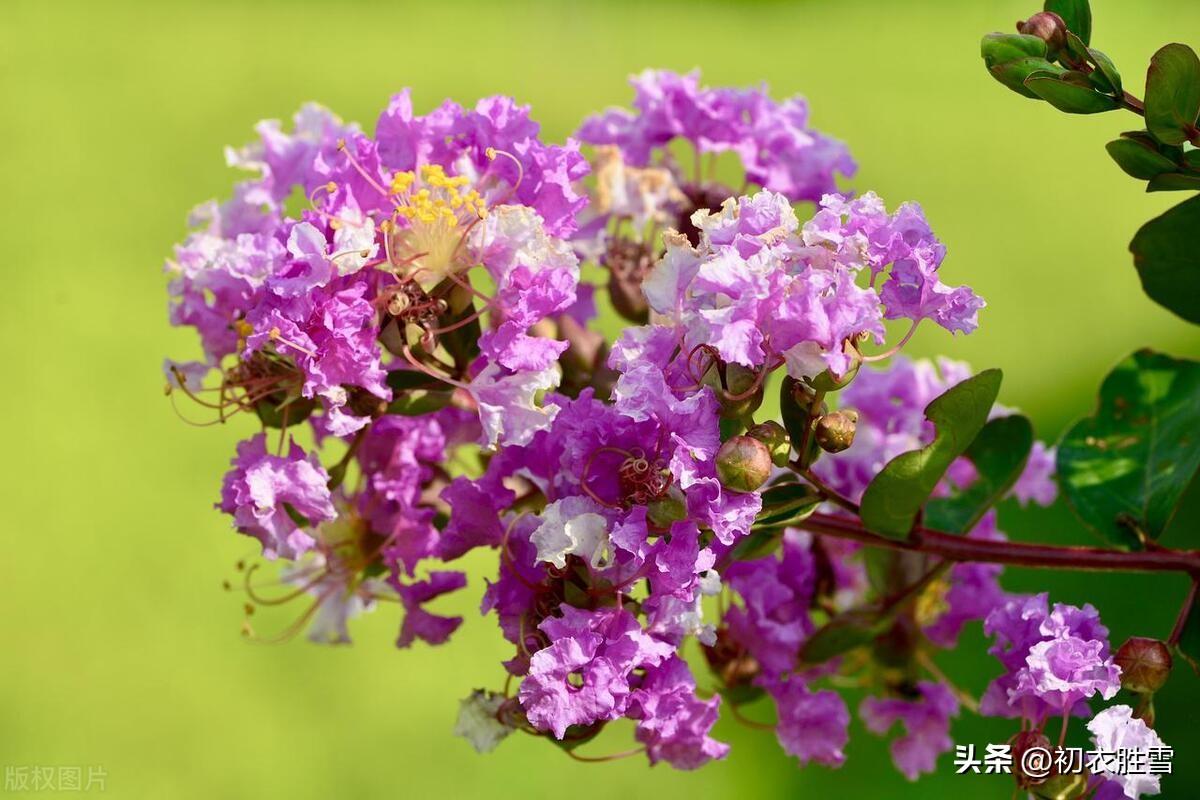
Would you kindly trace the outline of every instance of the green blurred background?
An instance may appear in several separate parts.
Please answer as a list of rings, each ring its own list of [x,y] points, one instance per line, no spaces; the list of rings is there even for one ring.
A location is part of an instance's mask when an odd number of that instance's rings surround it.
[[[99,765],[108,772],[107,791],[127,797],[674,797],[1010,797],[1008,782],[954,775],[945,757],[936,776],[909,785],[888,764],[885,743],[856,727],[844,770],[796,769],[770,738],[723,720],[717,732],[735,744],[730,760],[689,775],[632,761],[579,765],[543,742],[515,736],[484,758],[450,735],[458,699],[474,686],[496,685],[503,647],[493,621],[474,614],[486,559],[473,562],[472,587],[452,604],[469,619],[448,647],[394,650],[396,616],[390,607],[359,622],[354,648],[249,645],[239,637],[240,601],[220,586],[250,549],[210,507],[233,444],[251,425],[199,430],[181,424],[164,398],[160,359],[195,355],[193,337],[167,328],[162,261],[183,233],[191,205],[227,193],[235,176],[223,167],[222,146],[243,143],[260,117],[286,117],[311,98],[369,128],[391,92],[410,84],[418,109],[503,91],[531,104],[549,139],[566,136],[585,113],[631,98],[625,76],[646,66],[702,69],[709,84],[769,82],[777,96],[805,92],[818,127],[847,141],[862,167],[852,187],[875,189],[892,204],[917,198],[948,247],[947,281],[969,283],[989,301],[979,332],[964,339],[927,327],[910,349],[1005,369],[1004,402],[1026,410],[1046,439],[1091,407],[1094,390],[1109,365],[1146,343],[1180,355],[1200,355],[1200,332],[1144,299],[1125,248],[1137,226],[1178,198],[1144,195],[1108,161],[1102,145],[1135,120],[1114,115],[1072,119],[1008,92],[987,78],[977,53],[978,37],[1037,10],[1021,2],[840,0],[776,3],[284,3],[4,2],[0,10],[0,176],[4,391],[3,545],[0,568],[0,765]],[[1067,576],[1009,571],[1008,586],[1099,605],[1117,643],[1132,634],[1165,636],[1185,588],[1182,578]],[[1096,1],[1096,43],[1114,58],[1135,90],[1153,49],[1177,37],[1200,45],[1200,5],[1183,0]],[[1160,698],[1161,735],[1177,748],[1177,775],[1165,782],[1167,798],[1199,796],[1200,680],[1180,667]],[[1013,536],[1083,542],[1088,537],[1062,507],[1021,516],[1003,508],[1005,526]],[[996,670],[976,629],[946,664],[977,691]],[[1007,724],[965,719],[954,731],[958,742],[1004,741]],[[1171,533],[1176,543],[1191,534],[1200,515],[1192,510]],[[608,739],[593,752],[622,747]]]

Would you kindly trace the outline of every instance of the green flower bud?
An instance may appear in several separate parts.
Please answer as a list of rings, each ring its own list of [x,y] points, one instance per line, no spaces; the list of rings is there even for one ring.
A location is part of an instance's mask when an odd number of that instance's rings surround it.
[[[1028,19],[1017,23],[1018,32],[1025,35],[1034,36],[1045,42],[1047,47],[1047,57],[1052,60],[1067,44],[1067,26],[1063,18],[1054,12],[1044,11],[1033,15]]]
[[[774,464],[779,467],[784,467],[788,464],[791,445],[789,436],[783,426],[773,421],[767,421],[753,426],[745,433],[749,436],[760,441],[767,446]]]
[[[676,485],[672,484],[666,495],[650,502],[647,506],[647,520],[654,528],[663,529],[669,529],[673,522],[687,518],[686,499],[682,492]]]
[[[818,445],[827,452],[832,453],[842,452],[851,446],[854,440],[858,415],[856,411],[850,410],[832,412],[821,417],[816,424],[814,434]]]
[[[740,435],[731,438],[722,444],[716,455],[716,470],[721,484],[731,490],[741,492],[752,492],[764,484],[771,474],[772,462],[770,451],[764,443],[747,435]]]
[[[1169,649],[1166,644],[1158,640],[1144,637],[1130,637],[1117,651],[1114,661],[1121,669],[1121,683],[1123,688],[1141,694],[1151,694],[1159,690],[1166,682],[1171,672],[1173,660]]]
[[[703,382],[713,388],[720,404],[720,415],[722,419],[741,419],[753,413],[760,407],[763,397],[763,389],[761,384],[757,390],[747,395],[757,380],[757,373],[740,365],[731,363],[724,366],[724,385],[722,385],[720,373],[717,369],[709,369]]]
[[[827,369],[807,382],[817,391],[827,393],[838,391],[851,383],[856,376],[862,362],[856,357],[854,364],[849,368],[845,374],[838,376]]]

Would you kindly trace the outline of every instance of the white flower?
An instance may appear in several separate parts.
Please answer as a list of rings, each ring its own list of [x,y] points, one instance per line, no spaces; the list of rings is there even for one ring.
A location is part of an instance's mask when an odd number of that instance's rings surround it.
[[[488,364],[472,381],[468,389],[478,405],[483,434],[481,445],[495,449],[497,443],[517,446],[527,444],[537,431],[548,429],[559,407],[541,408],[535,404],[537,392],[552,389],[558,385],[560,377],[556,364],[552,364],[542,371],[506,374],[498,364]]]
[[[602,569],[612,564],[613,554],[608,531],[608,520],[591,510],[594,506],[584,498],[569,497],[547,505],[541,516],[542,522],[530,537],[537,550],[537,560],[550,563],[559,568],[565,567],[567,555],[574,555],[584,558],[593,568]]]
[[[1133,710],[1128,705],[1116,705],[1099,712],[1086,726],[1093,733],[1092,741],[1098,751],[1147,751],[1152,748],[1165,748],[1165,744],[1155,731],[1146,725],[1143,720],[1132,717]],[[1136,800],[1143,795],[1156,795],[1160,793],[1160,776],[1156,774],[1118,774],[1107,770],[1104,760],[1100,758],[1095,770],[1106,779],[1120,785],[1127,797]]]

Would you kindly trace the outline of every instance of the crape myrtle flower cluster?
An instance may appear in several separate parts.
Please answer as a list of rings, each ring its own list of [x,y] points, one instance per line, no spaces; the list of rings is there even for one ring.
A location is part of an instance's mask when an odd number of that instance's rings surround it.
[[[916,361],[897,354],[923,319],[952,333],[974,331],[983,302],[970,288],[941,281],[946,250],[914,202],[890,210],[877,195],[840,192],[834,177],[855,172],[845,146],[809,127],[804,99],[774,102],[764,89],[703,88],[697,75],[650,71],[634,78],[635,107],[590,117],[565,144],[545,143],[528,108],[503,95],[416,115],[407,90],[391,98],[370,135],[312,104],[289,125],[260,122],[257,142],[227,152],[228,163],[249,173],[227,200],[196,209],[190,233],[168,262],[171,322],[197,330],[203,355],[193,362],[167,362],[168,393],[192,400],[208,425],[248,413],[260,429],[238,444],[216,502],[238,533],[257,540],[263,562],[239,563],[248,636],[348,644],[352,618],[387,601],[400,610],[396,646],[446,643],[464,620],[436,610],[439,597],[469,589],[461,557],[487,550],[495,563],[476,594],[511,649],[493,684],[462,699],[455,732],[487,752],[517,729],[553,741],[570,755],[622,719],[648,761],[691,770],[730,752],[712,731],[720,713],[770,731],[800,764],[842,765],[852,713],[840,688],[868,689],[855,711],[871,733],[890,737],[895,766],[911,780],[934,769],[962,709],[1021,721],[1017,737],[1039,736],[1049,720],[1085,717],[1097,738],[1149,745],[1155,734],[1117,705],[1092,718],[1092,703],[1113,699],[1124,676],[1096,612],[1004,591],[999,564],[870,547],[825,533],[855,521],[888,463],[940,439],[931,408],[975,379],[963,363]],[[995,501],[1049,504],[1056,498],[1053,450],[1036,441],[992,500],[956,532],[978,544],[1003,544]],[[981,623],[1003,668],[978,702],[946,678],[933,659],[971,623]],[[982,460],[960,450],[930,488],[931,503],[959,504],[994,483]],[[250,614],[280,604],[300,610],[277,635],[259,636]],[[632,324],[611,344],[591,327],[602,298]],[[729,189],[701,164],[725,152],[736,155],[745,190]],[[768,385],[779,388],[782,424],[759,413]],[[581,282],[581,263],[608,270],[607,288]],[[992,397],[979,423],[1015,418]],[[1096,776],[1136,797],[1150,785]],[[699,169],[681,166],[689,147]]]

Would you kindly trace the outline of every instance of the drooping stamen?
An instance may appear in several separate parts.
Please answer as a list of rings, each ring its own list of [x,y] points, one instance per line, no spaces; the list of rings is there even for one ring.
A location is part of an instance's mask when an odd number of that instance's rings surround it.
[[[413,366],[424,373],[438,380],[464,390],[469,390],[468,384],[457,380],[446,375],[442,375],[416,359],[409,346],[405,344],[402,351],[405,358]]]
[[[869,356],[863,356],[862,361],[868,363],[881,361],[896,355],[911,339],[917,329],[920,319],[913,320],[911,326],[901,339],[896,345],[885,352]]]
[[[344,139],[339,139],[337,147],[338,151],[342,152],[356,171],[362,176],[365,181],[379,192],[385,198],[390,196],[388,192],[373,178],[369,174],[359,163],[355,157],[351,155]]]
[[[512,153],[492,147],[488,147],[485,152],[487,158],[494,161],[497,156],[504,156],[514,163],[518,172],[517,180],[510,188],[508,192],[496,205],[503,205],[508,203],[515,195],[519,187],[523,181],[524,171],[522,163]]]
[[[272,341],[276,341],[291,347],[313,359],[317,357],[316,351],[302,346],[291,341],[284,337],[281,330],[277,327],[272,327],[269,332],[269,337]]]

